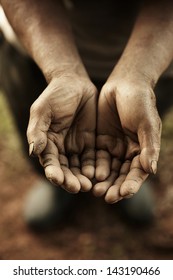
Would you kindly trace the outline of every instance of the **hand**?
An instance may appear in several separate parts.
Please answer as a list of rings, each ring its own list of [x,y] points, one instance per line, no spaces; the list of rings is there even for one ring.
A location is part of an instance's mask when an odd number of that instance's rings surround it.
[[[45,90],[34,103],[31,108],[30,117],[27,133],[28,140],[30,147],[30,153],[39,156],[40,162],[44,168],[46,177],[52,182],[57,185],[61,185],[68,191],[74,193],[78,192],[79,190],[86,191],[90,190],[92,186],[90,179],[94,178],[95,172],[95,139],[96,117],[96,111],[97,93],[95,88],[88,78],[81,78],[74,74],[70,75],[66,76],[63,76],[52,80]]]
[[[109,203],[115,203],[123,198],[127,198],[133,196],[137,192],[149,173],[156,173],[160,147],[161,127],[161,122],[155,104],[155,96],[151,86],[146,83],[137,81],[135,82],[127,82],[123,79],[109,79],[102,89],[99,97],[98,106],[98,121],[97,144],[96,169],[96,178],[99,182],[94,186],[93,190],[96,196],[101,196],[105,195],[105,200]]]

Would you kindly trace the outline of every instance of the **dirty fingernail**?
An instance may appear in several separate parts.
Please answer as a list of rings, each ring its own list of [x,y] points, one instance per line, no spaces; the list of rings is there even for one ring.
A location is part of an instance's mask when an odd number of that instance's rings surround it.
[[[134,193],[131,193],[125,196],[123,197],[126,199],[132,198],[134,195]]]
[[[33,154],[34,146],[34,142],[32,142],[31,144],[30,142],[29,149],[29,156],[31,156],[32,152]]]
[[[157,170],[157,161],[155,160],[154,159],[151,163],[151,169],[153,174],[156,174]]]
[[[124,197],[120,197],[120,198],[116,200],[111,204],[116,203],[122,200],[123,198]]]

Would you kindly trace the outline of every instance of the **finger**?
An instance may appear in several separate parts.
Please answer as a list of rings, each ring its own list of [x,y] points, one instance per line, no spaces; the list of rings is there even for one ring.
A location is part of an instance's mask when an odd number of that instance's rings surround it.
[[[72,172],[69,168],[69,165],[67,157],[64,155],[60,154],[59,159],[60,159],[60,163],[62,170],[64,174],[64,182],[62,187],[67,191],[71,193],[78,193],[81,187],[80,183],[78,179],[75,175],[74,176]]]
[[[122,164],[118,178],[114,181],[113,185],[109,188],[106,194],[105,199],[106,202],[112,204],[117,202],[122,199],[122,197],[120,193],[120,188],[123,183],[125,180],[128,173],[130,169],[130,166],[131,162],[129,161],[127,161]]]
[[[80,164],[79,157],[77,154],[72,155],[69,159],[70,169],[75,176],[76,176],[79,181],[81,185],[81,191],[85,192],[90,190],[92,188],[92,184],[90,180],[85,176],[81,174],[80,168]]]
[[[113,106],[114,102],[112,99],[109,105],[108,100],[106,97],[105,91],[103,87],[99,96],[98,105],[97,127],[97,134],[96,145],[97,149],[96,158],[96,179],[99,181],[104,181],[110,175],[111,171],[111,153],[109,152],[109,148],[115,147],[116,139],[117,138],[111,135],[113,134],[114,136],[115,129],[115,125],[116,121],[114,112],[113,108],[111,111],[110,104]]]
[[[109,176],[111,167],[111,158],[110,154],[106,151],[102,150],[98,150],[96,154],[96,174],[95,176],[98,181],[103,181]]]
[[[155,117],[153,117],[153,120],[151,124],[147,123],[138,130],[138,135],[140,147],[141,148],[140,159],[141,164],[146,173],[151,173],[155,174],[157,171],[157,164],[159,156],[161,139],[161,122],[159,117],[157,113],[155,113]]]
[[[81,188],[80,190],[84,192],[85,192],[89,191],[92,187],[92,184],[90,180],[85,176],[80,173],[80,169],[78,168],[72,167],[74,168],[71,168],[72,173],[76,176],[79,182],[80,182]]]
[[[127,197],[125,198],[131,197],[138,191],[142,184],[147,178],[149,174],[144,171],[140,162],[140,155],[137,155],[132,161],[129,173],[128,174],[125,179],[120,188],[120,195],[123,197]]]
[[[74,175],[73,174],[70,169],[66,168],[68,167],[63,166],[62,169],[64,173],[64,182],[62,187],[67,191],[71,193],[78,193],[80,191],[81,187],[80,183],[77,177]]]
[[[82,132],[83,136],[84,143],[83,144],[84,149],[82,150],[81,157],[81,173],[89,179],[93,179],[95,176],[95,139],[96,131],[95,133],[96,127],[96,116],[97,96],[97,91],[96,87],[92,85],[90,92],[89,98],[86,98],[88,99],[84,101],[85,97],[85,95],[83,101],[85,102],[85,106],[82,107],[81,116],[80,115],[80,120],[78,123],[78,130]]]
[[[93,188],[93,192],[95,196],[99,197],[104,195],[113,183],[117,177],[119,173],[120,165],[121,167],[121,162],[117,159],[114,158],[112,161],[112,164],[110,176],[102,182],[98,182]]]
[[[29,145],[29,154],[36,155],[40,155],[41,153],[45,148],[47,144],[47,132],[49,128],[51,121],[51,114],[49,109],[48,107],[45,111],[45,105],[44,107],[38,99],[32,104],[30,111],[30,117],[28,126],[27,131],[27,137]]]
[[[84,149],[84,150],[81,157],[81,166],[82,174],[86,176],[86,177],[90,179],[94,178],[95,174],[95,151],[92,149]]]
[[[113,171],[112,170],[110,175],[105,181],[97,183],[93,188],[93,193],[96,197],[100,197],[103,196],[113,183],[116,178],[118,174],[119,173],[117,173]]]
[[[62,185],[62,184],[64,180],[64,175],[60,165],[59,158],[59,153],[57,148],[55,144],[50,140],[48,140],[47,145],[45,149],[42,153],[39,158],[40,162],[43,167],[45,171],[45,174],[48,180],[56,185]]]

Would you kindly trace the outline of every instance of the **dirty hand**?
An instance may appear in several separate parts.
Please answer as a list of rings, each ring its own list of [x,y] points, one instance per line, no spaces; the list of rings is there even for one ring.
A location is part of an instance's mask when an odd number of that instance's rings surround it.
[[[98,119],[96,167],[96,178],[98,182],[93,189],[95,196],[101,196],[105,195],[105,200],[109,203],[114,203],[124,198],[128,198],[134,195],[148,176],[149,173],[156,173],[160,147],[161,127],[161,122],[155,104],[155,96],[153,91],[151,85],[146,82],[132,81],[127,81],[123,78],[117,78],[109,79],[102,89],[99,97],[98,106]]]
[[[95,138],[96,116],[96,111],[97,93],[95,88],[88,78],[79,78],[77,75],[73,74],[55,78],[51,81],[45,90],[33,104],[31,107],[29,123],[27,133],[28,141],[30,148],[30,154],[32,154],[39,157],[40,162],[44,168],[46,177],[53,183],[56,185],[61,186],[68,191],[74,193],[78,192],[79,190],[86,191],[90,190],[92,186],[90,179],[94,178],[95,172]]]

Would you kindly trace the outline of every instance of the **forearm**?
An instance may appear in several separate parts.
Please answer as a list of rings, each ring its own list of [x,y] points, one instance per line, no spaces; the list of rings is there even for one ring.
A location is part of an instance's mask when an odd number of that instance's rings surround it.
[[[56,74],[58,76],[65,72],[74,72],[81,75],[87,75],[78,53],[73,37],[70,25],[63,6],[60,1],[49,1],[45,0],[41,1],[35,0],[2,0],[1,3],[11,24],[19,38],[29,53],[36,62],[49,82]]]
[[[116,74],[118,68],[118,73],[122,69],[124,77],[132,77],[136,78],[141,76],[150,82],[153,87],[160,76],[169,65],[173,58],[173,2],[168,0],[162,1],[147,1],[150,3],[145,3],[139,14],[133,29],[131,36],[125,49],[119,62],[113,71],[112,75]]]

